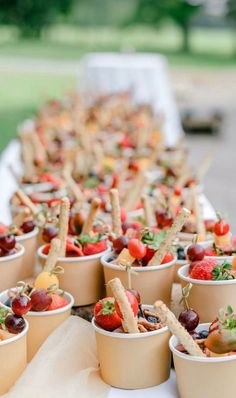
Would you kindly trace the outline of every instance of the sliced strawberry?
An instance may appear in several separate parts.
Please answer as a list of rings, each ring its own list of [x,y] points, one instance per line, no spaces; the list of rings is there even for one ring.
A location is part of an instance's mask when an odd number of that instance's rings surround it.
[[[100,242],[94,243],[88,243],[83,246],[83,251],[84,255],[91,255],[99,253],[106,250],[107,248],[107,244],[105,240],[101,240]]]
[[[65,297],[61,296],[57,294],[51,294],[52,301],[50,305],[47,310],[48,311],[50,311],[62,308],[68,305],[68,302]]]
[[[161,263],[162,264],[168,263],[172,261],[174,258],[173,254],[170,252],[168,252],[164,257]]]

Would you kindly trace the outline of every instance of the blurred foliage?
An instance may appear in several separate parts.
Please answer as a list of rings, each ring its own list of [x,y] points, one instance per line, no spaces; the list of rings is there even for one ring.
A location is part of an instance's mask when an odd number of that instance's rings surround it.
[[[132,17],[129,21],[129,23],[143,23],[148,24],[157,25],[164,19],[171,19],[181,28],[183,35],[183,44],[182,49],[185,51],[189,51],[189,32],[191,21],[194,15],[198,12],[201,7],[201,5],[194,4],[190,3],[186,0],[138,0],[137,6],[135,11]]]
[[[67,14],[70,10],[74,0],[0,0],[0,23],[5,24],[14,25],[18,27],[22,36],[25,37],[40,37],[43,28],[52,24],[56,21],[59,15],[63,15]]]

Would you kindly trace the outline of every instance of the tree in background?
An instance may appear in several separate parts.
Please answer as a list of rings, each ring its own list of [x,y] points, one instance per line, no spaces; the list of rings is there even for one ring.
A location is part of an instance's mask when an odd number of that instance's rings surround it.
[[[234,54],[236,57],[236,0],[228,0],[227,3],[227,11],[226,15],[230,22],[232,27],[233,32],[234,46]]]
[[[23,37],[40,37],[42,30],[46,27],[54,23],[58,16],[67,14],[70,10],[74,0],[0,0],[0,23],[4,24],[13,25],[18,27]]]
[[[193,17],[199,10],[201,6],[200,2],[191,2],[187,0],[138,0],[137,7],[133,16],[129,23],[144,23],[148,24],[157,25],[164,19],[170,18],[181,28],[183,35],[183,50],[187,52],[189,51],[189,31],[191,26],[191,22]]]

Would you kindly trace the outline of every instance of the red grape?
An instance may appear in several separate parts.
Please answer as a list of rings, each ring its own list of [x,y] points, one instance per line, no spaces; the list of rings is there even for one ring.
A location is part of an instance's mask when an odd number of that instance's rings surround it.
[[[24,318],[18,315],[12,314],[8,314],[5,320],[5,325],[7,329],[10,333],[17,334],[21,332],[22,332],[25,327],[25,322]]]
[[[50,226],[48,226],[43,229],[42,237],[43,239],[46,243],[50,243],[52,239],[56,237],[58,234],[58,229],[52,225]]]
[[[50,305],[52,301],[52,297],[51,296],[47,291],[48,290],[41,288],[43,289],[38,289],[34,291],[31,295],[31,307],[32,311],[36,311],[37,312],[42,311],[46,311]]]
[[[17,295],[17,296],[13,298],[11,306],[13,311],[16,315],[23,315],[30,311],[31,307],[31,299],[25,295]]]
[[[205,255],[205,251],[203,247],[201,245],[197,244],[191,244],[187,250],[187,254],[190,261],[199,261],[203,260],[203,259]]]
[[[158,227],[162,228],[169,227],[171,226],[173,222],[173,218],[166,210],[160,209],[158,211],[157,209],[155,216],[156,214],[156,219]]]
[[[21,226],[21,228],[23,232],[24,233],[28,233],[34,230],[35,226],[35,223],[31,220],[27,221],[25,221]]]
[[[0,238],[0,247],[2,250],[7,252],[15,248],[16,240],[14,236],[12,235],[1,235]]]
[[[183,311],[182,311],[179,316],[179,321],[188,331],[192,331],[198,326],[199,322],[199,317],[197,313],[192,309],[187,309]]]
[[[141,304],[141,298],[139,292],[134,289],[127,289],[127,291],[128,291],[134,295],[136,297],[138,304]]]
[[[117,238],[113,241],[113,246],[114,250],[118,255],[123,249],[128,247],[128,241],[129,241],[127,236],[121,236]]]

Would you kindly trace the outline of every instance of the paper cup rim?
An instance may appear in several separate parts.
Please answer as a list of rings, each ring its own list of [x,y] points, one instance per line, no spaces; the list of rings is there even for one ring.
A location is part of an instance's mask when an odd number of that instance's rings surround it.
[[[146,338],[166,332],[169,330],[167,326],[164,326],[163,328],[149,332],[139,333],[119,333],[107,331],[103,329],[99,326],[97,325],[94,317],[93,317],[91,322],[94,329],[97,333],[110,337],[121,339],[135,339]],[[143,305],[143,308],[154,310],[154,307],[151,305]]]
[[[15,236],[16,241],[19,242],[24,242],[24,241],[33,237],[37,235],[39,231],[39,229],[36,225],[34,229],[34,230],[30,231],[32,232],[21,234],[23,235]]]
[[[231,361],[236,360],[236,353],[233,355],[221,357],[203,357],[193,356],[181,352],[176,349],[176,346],[179,341],[177,337],[174,335],[170,337],[169,343],[169,347],[172,353],[181,358],[182,359],[187,360],[193,362],[211,363],[222,362],[227,362]],[[196,329],[197,330],[204,330],[209,327],[210,323],[200,323]]]
[[[24,327],[23,331],[15,335],[15,336],[5,340],[0,341],[0,347],[8,344],[12,344],[11,343],[16,341],[25,336],[29,329],[29,325],[28,321],[24,318],[25,323],[25,327]]]
[[[19,243],[16,243],[16,247],[20,249],[16,253],[6,256],[0,257],[0,263],[2,263],[10,261],[22,256],[25,252],[25,250],[24,246]]]
[[[110,252],[109,246],[107,249],[99,253],[91,255],[86,256],[74,257],[58,257],[58,262],[82,262],[91,260],[98,259],[105,254]],[[42,253],[43,248],[48,244],[44,244],[38,248],[37,253],[38,257],[42,258],[46,260],[48,256],[47,254]]]
[[[174,259],[167,263],[161,265],[137,267],[131,266],[131,269],[137,272],[145,272],[159,270],[165,269],[170,267],[174,264],[176,263],[176,257],[174,257]],[[108,255],[112,255],[116,253],[113,252],[110,252],[105,254],[101,257],[101,261],[102,265],[108,268],[115,270],[124,270],[125,272],[125,267],[119,266],[121,265],[112,264],[109,262],[107,260]]]
[[[37,193],[41,191],[44,192],[46,192],[55,187],[54,186],[51,182],[37,182],[35,183],[21,183],[20,185],[23,189],[28,190],[32,189],[35,190],[35,187]]]
[[[181,243],[186,243],[184,244],[189,245],[191,244],[193,239],[196,234],[197,233],[192,233],[180,232],[178,235],[179,240],[180,238]],[[211,239],[207,239],[201,242],[202,241],[197,242],[200,244],[210,244],[214,242],[213,236]],[[209,235],[212,233],[208,232]],[[187,240],[184,240],[185,239]]]
[[[44,316],[57,315],[61,313],[65,312],[73,307],[74,301],[74,297],[68,292],[64,292],[65,297],[69,299],[69,301],[67,305],[61,308],[49,311],[38,311],[40,312],[34,311],[30,311],[24,316],[30,316],[35,317]],[[1,300],[4,295],[7,295],[7,291],[8,293],[9,289],[7,289],[0,293],[0,307],[6,308],[8,309],[10,308],[3,303],[2,304]],[[13,289],[10,290],[14,290],[14,287]]]
[[[228,280],[202,280],[194,279],[190,277],[185,275],[189,267],[189,264],[185,265],[183,265],[178,271],[178,277],[182,280],[186,281],[186,282],[194,284],[212,286],[225,285],[236,284],[236,279]]]
[[[223,255],[225,256],[204,256],[204,259],[208,259],[206,260],[212,259],[218,261],[232,261],[232,260],[234,256],[233,255],[229,256],[227,255]],[[197,243],[205,248],[209,245],[213,244],[214,240],[210,241],[207,241],[199,242]],[[184,250],[186,257],[187,255],[187,251],[191,243],[186,246],[185,246]]]

